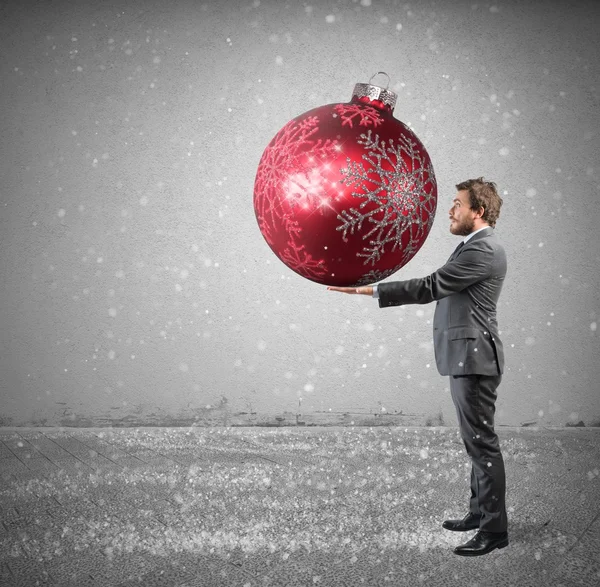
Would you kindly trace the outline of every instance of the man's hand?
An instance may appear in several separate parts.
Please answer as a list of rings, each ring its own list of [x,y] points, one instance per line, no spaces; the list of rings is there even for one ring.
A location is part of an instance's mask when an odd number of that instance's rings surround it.
[[[353,287],[343,287],[329,286],[327,289],[331,291],[335,291],[348,294],[360,295],[364,295],[373,296],[373,286]]]

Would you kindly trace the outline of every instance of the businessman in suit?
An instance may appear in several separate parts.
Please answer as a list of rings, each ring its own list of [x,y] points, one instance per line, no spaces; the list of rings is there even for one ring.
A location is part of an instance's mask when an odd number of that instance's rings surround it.
[[[494,232],[502,201],[493,182],[479,178],[467,180],[456,185],[457,192],[449,211],[450,233],[464,238],[445,265],[427,277],[355,288],[329,287],[329,290],[376,297],[381,308],[409,304],[424,304],[436,301],[433,329],[435,359],[440,375],[449,376],[451,394],[456,410],[462,439],[472,463],[470,508],[465,518],[444,521],[442,525],[446,530],[459,531],[478,530],[471,540],[453,549],[458,556],[479,556],[508,545],[507,520],[505,501],[505,469],[497,435],[494,430],[496,391],[500,383],[504,367],[503,347],[499,337],[496,310],[507,268],[506,255]]]

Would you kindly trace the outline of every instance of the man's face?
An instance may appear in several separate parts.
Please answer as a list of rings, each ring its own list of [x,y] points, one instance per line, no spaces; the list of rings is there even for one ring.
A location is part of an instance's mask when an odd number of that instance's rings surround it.
[[[476,213],[470,209],[470,205],[469,194],[467,190],[458,191],[453,201],[453,205],[449,211],[449,217],[451,222],[450,227],[450,232],[455,235],[465,236],[473,232],[474,228]]]

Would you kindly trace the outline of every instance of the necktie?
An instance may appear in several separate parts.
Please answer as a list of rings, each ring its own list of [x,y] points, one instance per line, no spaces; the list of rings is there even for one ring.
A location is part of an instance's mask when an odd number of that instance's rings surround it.
[[[461,241],[451,256],[450,259],[454,259],[456,257],[463,246],[464,245],[464,241]]]

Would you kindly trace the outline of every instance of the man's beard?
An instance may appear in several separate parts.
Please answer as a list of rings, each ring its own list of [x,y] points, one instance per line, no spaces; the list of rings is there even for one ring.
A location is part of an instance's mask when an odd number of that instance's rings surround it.
[[[455,225],[451,225],[450,232],[455,235],[462,236],[466,236],[472,232],[474,228],[474,219],[466,219],[461,222],[457,221]]]

